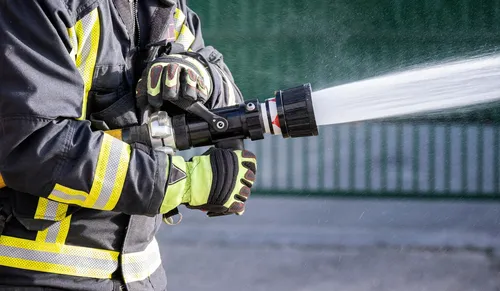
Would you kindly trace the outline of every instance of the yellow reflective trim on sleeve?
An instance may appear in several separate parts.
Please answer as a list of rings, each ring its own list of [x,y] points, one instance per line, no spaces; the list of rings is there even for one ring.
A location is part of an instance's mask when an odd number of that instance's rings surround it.
[[[188,50],[191,46],[195,40],[195,37],[188,27],[185,25],[183,25],[182,28],[175,41],[175,43],[181,44],[184,48],[186,50]]]
[[[108,135],[104,134],[96,168],[90,193],[86,200],[84,201],[83,206],[92,207],[98,199],[102,189],[105,182],[105,177],[108,163],[112,147],[112,137]]]
[[[84,92],[82,106],[82,111],[81,115],[78,119],[83,121],[86,117],[88,94],[91,88],[99,49],[100,35],[100,29],[101,31],[98,8],[96,8],[76,23],[74,29],[69,27],[68,31],[70,39],[74,39],[73,32],[75,33],[77,42],[76,57],[76,66],[78,69],[83,80],[84,88]]]
[[[114,209],[121,195],[128,171],[132,150],[130,145],[115,138],[107,134],[103,134],[101,146],[91,188],[89,193],[68,188],[57,184],[53,191],[49,196],[49,199],[64,203],[78,205],[87,208],[91,208],[101,210],[110,210]]]
[[[191,46],[195,40],[195,36],[186,24],[185,22],[186,18],[186,15],[178,8],[176,8],[176,10],[174,14],[174,27],[175,43],[180,43],[178,44],[184,45],[183,46],[185,50],[189,50]]]
[[[80,205],[78,206],[83,206],[83,204],[88,197],[88,193],[78,190],[72,189],[68,187],[63,186],[59,184],[56,184],[52,192],[48,197],[51,200],[57,201],[62,203]]]
[[[123,254],[121,258],[122,264],[122,268],[123,276],[125,283],[129,283],[144,280],[148,278],[152,274],[160,267],[161,263],[161,256],[156,238],[153,238],[152,242],[148,245],[144,251],[126,254]]]
[[[54,241],[58,244],[64,244],[68,235],[71,222],[72,214],[61,221],[59,223],[59,230],[56,237],[56,241]]]
[[[185,14],[178,8],[176,8],[174,15],[174,23],[175,37],[177,40],[177,38],[186,18]]]
[[[101,210],[110,210],[114,209],[121,195],[125,181],[128,170],[131,157],[131,148],[127,143],[121,142],[122,147],[118,164],[116,177],[114,183],[111,194],[106,204]]]

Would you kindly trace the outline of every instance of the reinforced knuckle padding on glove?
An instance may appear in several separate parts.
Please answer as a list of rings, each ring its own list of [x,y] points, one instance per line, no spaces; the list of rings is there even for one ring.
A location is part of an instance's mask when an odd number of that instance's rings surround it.
[[[243,186],[240,190],[239,195],[245,198],[245,201],[250,196],[251,192],[250,188],[246,186]]]
[[[234,201],[231,205],[229,209],[229,212],[236,213],[240,213],[244,211],[245,207],[244,203],[242,202]]]
[[[187,55],[181,54],[173,54],[171,55],[165,55],[158,58],[149,64],[147,71],[148,77],[147,87],[148,101],[154,107],[161,107],[164,99],[184,109],[194,102],[199,101],[205,103],[212,93],[213,85],[213,80],[207,67],[197,59]]]
[[[247,150],[243,150],[242,153],[242,157],[245,158],[256,159],[256,156],[251,152]]]
[[[255,181],[255,176],[254,172],[253,172],[250,170],[249,170],[245,173],[244,178],[247,180],[253,182]]]
[[[236,177],[238,169],[238,160],[236,154],[232,151],[220,149],[215,149],[210,155],[213,173],[213,180],[208,203],[215,204],[223,204],[227,202],[232,194],[236,181],[235,177]]]

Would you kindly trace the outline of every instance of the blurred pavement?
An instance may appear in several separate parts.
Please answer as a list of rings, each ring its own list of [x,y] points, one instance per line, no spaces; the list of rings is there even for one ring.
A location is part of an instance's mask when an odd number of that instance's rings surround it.
[[[405,290],[500,291],[500,233],[500,203],[486,202],[417,201],[326,199],[310,199],[253,197],[248,204],[247,213],[240,217],[223,217],[208,219],[201,213],[181,209],[185,217],[179,226],[164,226],[158,236],[162,249],[162,254],[169,278],[169,291],[190,290],[245,291],[276,290],[299,291],[323,291],[338,290],[355,291],[374,290],[378,291]]]

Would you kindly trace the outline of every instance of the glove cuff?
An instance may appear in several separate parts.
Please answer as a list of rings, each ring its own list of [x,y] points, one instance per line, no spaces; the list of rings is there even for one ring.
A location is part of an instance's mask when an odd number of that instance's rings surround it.
[[[179,156],[172,156],[170,161],[169,168],[167,175],[167,183],[164,198],[160,208],[160,213],[167,213],[171,211],[183,203],[189,201],[190,193],[188,185],[190,176],[188,172],[188,166],[186,162],[183,157]]]

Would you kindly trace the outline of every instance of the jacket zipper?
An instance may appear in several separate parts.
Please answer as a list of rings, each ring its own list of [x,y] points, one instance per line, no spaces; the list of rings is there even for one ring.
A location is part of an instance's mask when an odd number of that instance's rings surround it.
[[[136,46],[140,46],[141,42],[140,28],[138,16],[138,1],[140,0],[133,0],[133,11],[135,26],[136,31],[137,35],[136,42]]]

